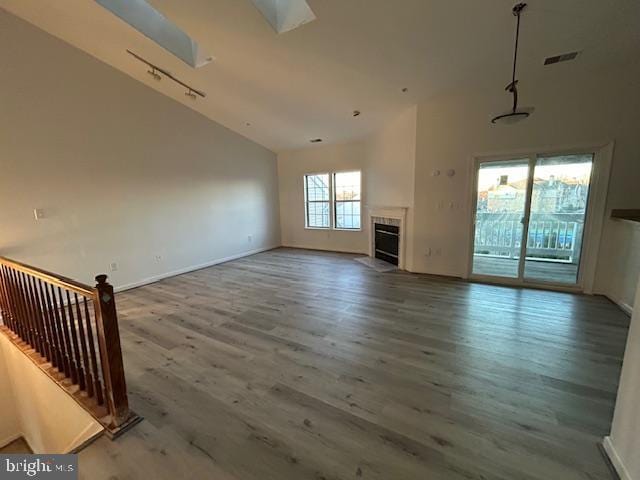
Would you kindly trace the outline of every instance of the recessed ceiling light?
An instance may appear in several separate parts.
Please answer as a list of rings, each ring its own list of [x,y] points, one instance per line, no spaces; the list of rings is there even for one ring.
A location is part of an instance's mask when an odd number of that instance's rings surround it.
[[[321,138],[315,138],[310,140],[310,143],[319,143],[323,142],[323,139]]]

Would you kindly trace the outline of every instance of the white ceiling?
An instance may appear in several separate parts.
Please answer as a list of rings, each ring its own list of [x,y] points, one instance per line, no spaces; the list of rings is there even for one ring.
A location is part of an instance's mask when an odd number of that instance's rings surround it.
[[[309,138],[321,137],[330,144],[367,135],[410,105],[452,88],[474,84],[503,88],[509,82],[514,19],[510,13],[513,0],[307,0],[318,19],[279,36],[249,0],[151,0],[149,2],[214,56],[216,61],[197,69],[191,68],[92,0],[0,0],[2,7],[152,87],[274,151],[309,146]],[[640,53],[640,0],[531,0],[522,20],[520,75],[522,87],[544,68],[597,68],[624,61]],[[167,80],[158,82],[146,74],[146,67],[126,53],[128,48],[164,68],[182,80],[207,93],[207,98],[193,101],[184,96],[184,90]],[[575,63],[542,67],[544,57],[574,50],[584,50]],[[362,115],[353,119],[352,110],[362,110]]]

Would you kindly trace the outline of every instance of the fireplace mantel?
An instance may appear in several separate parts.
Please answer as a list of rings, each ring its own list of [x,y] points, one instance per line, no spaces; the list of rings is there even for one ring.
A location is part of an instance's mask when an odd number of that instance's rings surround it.
[[[409,207],[397,206],[367,206],[369,217],[393,218],[395,219],[406,220],[406,215]]]

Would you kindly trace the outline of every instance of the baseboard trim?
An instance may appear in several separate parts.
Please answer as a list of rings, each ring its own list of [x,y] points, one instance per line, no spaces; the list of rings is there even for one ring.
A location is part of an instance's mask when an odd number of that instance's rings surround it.
[[[602,445],[604,452],[608,458],[612,465],[620,480],[632,480],[632,479],[622,461],[618,455],[612,442],[610,436],[606,436],[603,441]]]
[[[172,277],[206,268],[228,262],[267,251],[275,249],[280,247],[280,244],[275,246],[264,247],[217,259],[197,265],[191,266],[154,276],[143,279],[139,281],[119,286],[114,289],[115,292],[120,292],[144,286]]]
[[[630,316],[634,315],[633,314],[633,307],[625,302],[622,301],[610,295],[604,294],[605,297],[615,304],[620,308],[627,314]]]

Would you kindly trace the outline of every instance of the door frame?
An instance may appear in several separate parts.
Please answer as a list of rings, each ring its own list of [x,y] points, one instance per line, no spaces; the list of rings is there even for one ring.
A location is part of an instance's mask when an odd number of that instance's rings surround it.
[[[599,249],[605,218],[607,193],[614,147],[614,141],[603,144],[566,147],[530,149],[496,153],[473,154],[470,164],[471,187],[468,191],[469,199],[469,211],[467,237],[467,269],[465,278],[474,281],[499,284],[592,294],[593,290]],[[535,162],[539,156],[568,155],[573,154],[593,154],[593,163],[582,244],[581,255],[576,286],[550,282],[526,280],[522,274],[526,261],[520,259],[518,278],[501,277],[473,274],[473,254],[475,238],[475,225],[477,202],[477,191],[479,167],[481,163],[498,162],[508,160],[529,159],[528,188],[525,209],[525,221],[521,246],[521,259],[526,253],[526,248]]]

